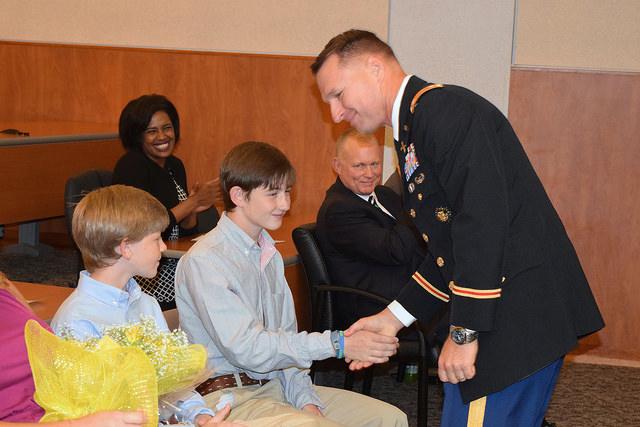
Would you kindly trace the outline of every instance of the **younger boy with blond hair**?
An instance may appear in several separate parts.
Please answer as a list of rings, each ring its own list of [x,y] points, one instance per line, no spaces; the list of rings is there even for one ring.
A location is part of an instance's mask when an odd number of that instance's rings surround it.
[[[85,196],[75,208],[72,223],[72,234],[81,254],[87,270],[81,272],[77,289],[65,300],[54,317],[51,326],[57,334],[66,331],[79,340],[101,337],[105,328],[140,321],[141,316],[152,317],[160,331],[168,331],[168,327],[159,305],[153,297],[142,292],[133,276],[152,277],[156,275],[162,252],[167,248],[161,238],[161,233],[169,223],[167,212],[163,205],[147,192],[125,185],[115,185],[96,190]],[[216,414],[205,405],[201,396],[194,391],[189,398],[177,402],[177,421],[194,423],[199,426],[214,426],[224,419],[229,409],[225,409]]]

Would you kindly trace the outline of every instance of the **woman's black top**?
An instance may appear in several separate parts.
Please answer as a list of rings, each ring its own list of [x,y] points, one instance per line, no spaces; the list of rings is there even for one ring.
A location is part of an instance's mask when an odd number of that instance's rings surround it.
[[[179,203],[178,195],[174,179],[183,189],[188,190],[185,168],[181,160],[174,156],[167,157],[164,168],[148,158],[143,152],[136,150],[130,150],[118,160],[113,172],[113,184],[120,184],[129,185],[146,191],[155,197],[166,207],[170,220],[169,225],[162,234],[163,238],[167,239],[176,223],[176,218],[170,210]],[[192,234],[196,232],[196,227],[189,229],[184,229],[180,227],[179,236]]]

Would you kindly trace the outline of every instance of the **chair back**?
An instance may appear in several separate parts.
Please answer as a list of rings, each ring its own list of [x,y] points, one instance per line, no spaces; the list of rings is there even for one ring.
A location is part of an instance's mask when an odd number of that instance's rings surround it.
[[[95,189],[111,185],[112,179],[112,172],[107,170],[89,170],[71,178],[66,181],[64,194],[65,210],[65,217],[68,231],[71,236],[71,227],[73,214],[75,207],[85,195]]]
[[[112,172],[107,170],[89,170],[71,178],[66,181],[64,194],[65,212],[65,220],[69,235],[73,241],[72,230],[72,220],[74,211],[76,206],[85,195],[95,189],[111,185],[112,181]],[[83,270],[84,266],[81,256],[78,251],[78,271]],[[75,283],[72,287],[76,287]]]
[[[333,311],[333,296],[331,292],[318,292],[318,285],[331,285],[331,280],[322,254],[315,235],[316,229],[316,223],[307,223],[299,226],[292,231],[292,237],[302,263],[310,290],[312,313],[312,327],[314,331],[321,331],[335,328],[335,317]]]
[[[308,223],[295,228],[292,233],[292,237],[303,265],[307,280],[309,285],[312,305],[312,330],[320,332],[326,330],[345,329],[340,316],[333,312],[334,308],[333,299],[342,293],[349,293],[363,296],[385,305],[389,303],[385,298],[366,291],[332,284],[325,262],[316,237],[316,223]],[[409,362],[418,364],[418,425],[427,426],[428,366],[437,366],[437,348],[427,346],[427,342],[418,322],[413,325],[415,336],[410,336],[400,339],[400,345],[396,358],[403,363]],[[370,393],[373,370],[369,370],[363,382],[363,391],[366,395]],[[351,389],[354,377],[347,375],[345,379],[345,388]],[[312,375],[315,369],[312,365]]]
[[[204,211],[197,214],[197,231],[199,234],[206,233],[214,228],[217,224],[219,220],[220,216],[215,206],[212,207]]]

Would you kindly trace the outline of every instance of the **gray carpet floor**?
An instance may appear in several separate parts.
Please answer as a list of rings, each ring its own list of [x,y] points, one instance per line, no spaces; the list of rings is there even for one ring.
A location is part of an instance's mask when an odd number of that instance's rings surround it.
[[[637,401],[640,396],[640,369],[615,366],[565,363],[561,371],[560,377],[547,414],[547,419],[560,427],[610,426],[615,427],[640,426],[640,406]],[[0,268],[11,280],[49,283],[67,286],[75,282],[77,277],[78,259],[76,252],[72,249],[56,249],[37,257],[28,257],[0,252]],[[394,365],[377,367],[372,389],[372,396],[394,404],[407,413],[411,425],[416,426],[416,415],[417,385],[395,381]],[[439,426],[442,398],[442,388],[436,383],[429,386],[429,426]],[[340,369],[319,372],[316,378],[318,384],[341,387],[344,377]],[[360,383],[356,382],[354,389],[359,390]]]
[[[640,369],[634,368],[576,363],[564,363],[556,388],[545,418],[559,427],[577,427],[598,426],[615,427],[640,426],[640,406],[637,401],[640,396]],[[385,372],[376,375],[372,388],[372,396],[394,404],[407,413],[411,427],[416,425],[417,407],[415,402],[417,398],[417,384],[396,383],[393,366]],[[439,418],[441,413],[442,395],[442,387],[438,384],[429,383],[428,426],[440,426]],[[319,373],[316,383],[332,386],[341,387],[343,383],[343,374],[335,371],[328,373]],[[359,391],[360,383],[356,382],[353,389]]]

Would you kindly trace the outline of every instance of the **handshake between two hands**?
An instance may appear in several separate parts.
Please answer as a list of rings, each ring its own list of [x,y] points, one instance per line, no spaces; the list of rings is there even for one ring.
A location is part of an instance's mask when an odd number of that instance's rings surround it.
[[[345,336],[345,361],[348,363],[351,370],[359,370],[370,366],[375,363],[384,363],[388,361],[390,357],[396,354],[399,345],[398,340],[395,336],[404,325],[387,309],[385,309],[378,314],[360,319],[352,325],[344,332]]]
[[[396,352],[399,345],[398,340],[395,336],[404,325],[393,315],[389,309],[386,308],[378,314],[360,319],[352,325],[344,332],[345,338],[345,359],[351,370],[359,370],[369,367],[373,364],[387,362]],[[438,361],[438,375],[441,381],[455,384],[469,380],[475,377],[476,373],[475,362],[478,353],[479,339],[463,345],[455,344],[449,336],[442,347]]]

